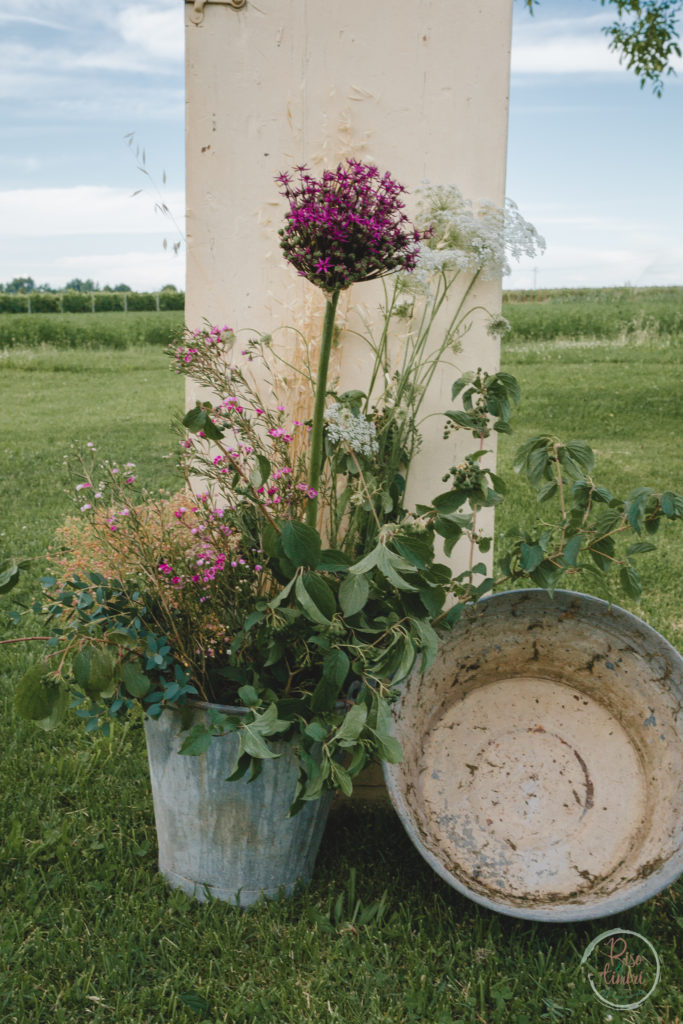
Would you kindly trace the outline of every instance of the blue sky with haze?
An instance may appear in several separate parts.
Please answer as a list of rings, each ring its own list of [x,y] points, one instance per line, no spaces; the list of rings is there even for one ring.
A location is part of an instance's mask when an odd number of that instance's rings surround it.
[[[138,171],[123,136],[132,131],[147,153],[147,165],[159,183],[165,169],[164,199],[182,219],[184,166],[183,4],[178,0],[110,0],[86,5],[75,0],[3,0],[0,12],[0,97],[3,144],[0,150],[0,282],[26,275],[58,287],[72,277],[93,278],[103,285],[123,281],[138,289],[156,289],[169,281],[183,287],[184,259],[163,250],[162,238],[177,239],[173,225],[154,212],[151,186]],[[541,0],[533,19],[520,0],[515,0],[507,192],[548,240],[546,255],[517,265],[505,287],[683,284],[683,191],[680,180],[683,163],[683,74],[667,79],[662,100],[640,88],[633,74],[620,67],[599,29],[611,15],[594,0]],[[131,199],[131,193],[145,186],[148,192]]]

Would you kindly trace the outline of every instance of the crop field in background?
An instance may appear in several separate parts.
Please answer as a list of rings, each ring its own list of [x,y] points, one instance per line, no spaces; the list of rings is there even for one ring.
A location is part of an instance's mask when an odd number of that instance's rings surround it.
[[[322,1024],[537,1024],[541,1022],[671,1024],[683,1019],[683,884],[672,887],[632,912],[582,924],[544,926],[496,915],[457,895],[417,855],[391,808],[342,806],[331,814],[312,885],[290,900],[241,912],[216,902],[201,906],[168,889],[156,870],[155,832],[141,720],[113,729],[111,738],[88,738],[74,720],[50,735],[38,731],[12,714],[12,687],[31,659],[30,644],[0,647],[0,831],[4,839],[0,870],[0,1020],[10,1024],[218,1024]],[[31,604],[55,528],[73,505],[59,466],[71,443],[95,442],[101,457],[135,463],[138,478],[158,488],[172,485],[175,440],[168,425],[183,406],[182,381],[167,370],[168,360],[155,345],[97,346],[95,325],[90,346],[14,348],[0,355],[0,473],[3,497],[0,525],[0,559],[11,553],[36,559],[22,586],[0,600],[2,636],[17,635],[5,617],[10,597]],[[503,348],[503,368],[517,376],[524,390],[512,437],[500,437],[500,470],[508,479],[513,449],[531,434],[546,432],[587,440],[597,452],[596,479],[624,496],[635,483],[681,490],[681,337],[645,331],[630,339],[618,331],[604,341],[574,338],[564,329],[558,341],[515,338]],[[662,978],[654,997],[633,1014],[610,1011],[596,1000],[579,965],[582,951],[600,932],[616,927],[638,931],[654,944],[662,960]],[[640,561],[646,589],[638,614],[683,648],[683,543],[673,528],[658,535],[658,550]],[[498,537],[538,509],[520,482],[515,479],[497,520]],[[133,314],[116,314],[116,329],[124,331]],[[21,630],[43,629],[30,615]]]
[[[512,345],[526,341],[549,341],[557,339],[613,339],[617,338],[634,339],[643,338],[674,339],[683,337],[683,287],[653,287],[645,288],[561,289],[530,291],[505,291],[503,298],[503,314],[513,327],[507,343]]]
[[[184,311],[138,312],[125,312],[77,313],[0,313],[0,351],[32,349],[44,346],[60,349],[126,349],[141,345],[165,346],[182,332],[184,325]]]

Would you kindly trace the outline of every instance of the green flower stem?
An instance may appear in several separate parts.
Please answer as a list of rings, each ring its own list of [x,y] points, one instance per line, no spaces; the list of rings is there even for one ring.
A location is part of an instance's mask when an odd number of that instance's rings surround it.
[[[340,290],[336,289],[327,299],[319,356],[312,430],[311,435],[311,448],[308,485],[309,489],[318,492],[322,463],[324,410],[327,390],[327,378],[336,311]],[[316,528],[318,501],[317,497],[309,500],[306,515],[306,525]]]

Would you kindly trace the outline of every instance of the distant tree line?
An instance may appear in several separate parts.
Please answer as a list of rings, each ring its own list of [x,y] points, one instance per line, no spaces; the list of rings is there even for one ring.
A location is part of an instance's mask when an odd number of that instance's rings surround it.
[[[83,293],[101,292],[106,293],[116,292],[121,293],[126,292],[130,293],[134,290],[128,285],[123,283],[112,286],[106,285],[102,287],[91,279],[83,280],[79,278],[75,278],[70,281],[62,288],[55,288],[47,284],[37,285],[31,276],[13,278],[11,282],[4,284],[0,283],[0,293],[10,294],[51,293],[55,294],[67,291],[72,291]],[[178,289],[172,284],[166,284],[158,291],[178,293]]]
[[[32,277],[17,277],[5,284],[0,283],[0,313],[62,313],[184,310],[184,293],[171,284],[167,284],[157,292],[135,292],[127,284],[119,284],[113,287],[106,285],[100,289],[99,284],[90,279],[84,280],[77,278],[70,280],[63,289],[56,289],[48,285],[37,285]]]

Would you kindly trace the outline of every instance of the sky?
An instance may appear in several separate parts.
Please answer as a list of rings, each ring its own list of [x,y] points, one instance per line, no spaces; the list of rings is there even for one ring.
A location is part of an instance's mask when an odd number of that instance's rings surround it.
[[[1,0],[0,15],[0,283],[22,275],[58,288],[73,278],[93,279],[102,286],[124,282],[138,290],[156,290],[166,284],[184,285],[184,254],[171,251],[181,236],[184,205],[184,74],[183,3],[179,0],[112,0],[85,4],[78,0]],[[600,29],[611,16],[596,0],[541,0],[532,18],[521,0],[515,0],[506,192],[547,239],[546,254],[516,264],[504,287],[545,288],[580,286],[683,284],[683,130],[683,62],[678,76],[667,78],[661,100],[618,63]],[[161,200],[174,212],[176,223],[154,208]],[[147,175],[140,171],[135,147],[144,152]]]

